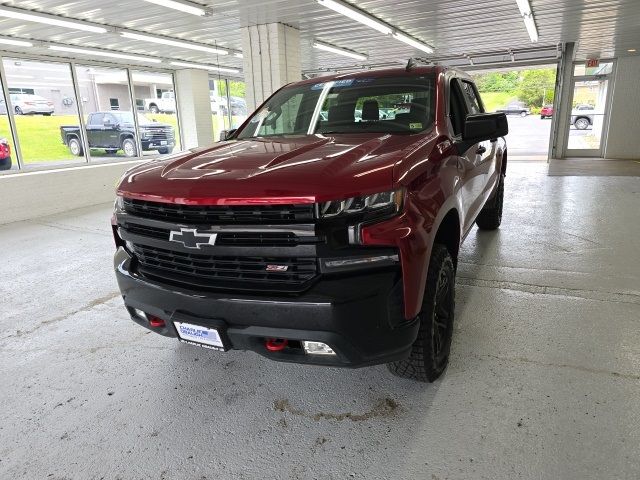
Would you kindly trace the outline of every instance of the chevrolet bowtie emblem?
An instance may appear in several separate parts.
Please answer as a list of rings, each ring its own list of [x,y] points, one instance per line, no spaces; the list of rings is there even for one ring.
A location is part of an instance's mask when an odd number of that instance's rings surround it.
[[[180,243],[187,248],[198,249],[205,245],[215,245],[217,234],[215,233],[200,233],[195,229],[189,229],[181,228],[180,231],[170,231],[170,235],[169,240],[172,242]]]

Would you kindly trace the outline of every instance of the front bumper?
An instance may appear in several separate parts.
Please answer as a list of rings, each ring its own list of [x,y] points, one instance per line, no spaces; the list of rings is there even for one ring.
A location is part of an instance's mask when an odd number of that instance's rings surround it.
[[[175,140],[156,140],[142,139],[141,141],[143,150],[171,149],[175,147]],[[165,144],[161,143],[165,142]]]
[[[138,275],[132,265],[135,259],[121,246],[115,254],[114,263],[117,279],[124,301],[134,321],[160,334],[171,337],[178,337],[173,322],[177,320],[217,328],[227,340],[229,348],[253,351],[269,358],[280,361],[350,367],[357,367],[385,363],[407,357],[417,335],[419,323],[417,319],[405,320],[403,314],[401,271],[397,266],[325,275],[308,290],[301,295],[196,292],[161,284]],[[335,356],[308,355],[300,348],[294,347],[304,340],[327,343],[336,352]],[[292,347],[279,352],[268,351],[264,342],[269,338],[280,338],[289,340]],[[133,309],[138,309],[165,320],[166,327],[152,328],[146,320],[137,316]]]

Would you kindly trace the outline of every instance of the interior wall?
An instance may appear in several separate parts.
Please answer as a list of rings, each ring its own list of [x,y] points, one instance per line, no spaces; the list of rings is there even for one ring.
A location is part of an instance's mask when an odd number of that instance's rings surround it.
[[[640,88],[638,88],[638,80],[640,76],[640,56],[630,56],[617,59],[615,78],[611,100],[608,135],[605,151],[605,158],[624,159],[640,159],[640,148],[637,143],[640,137],[640,123],[638,119],[640,108]]]
[[[0,204],[5,205],[0,216],[0,224],[15,222],[113,201],[115,197],[115,186],[117,181],[127,169],[141,162],[134,161],[67,168],[47,171],[26,172],[0,176]]]

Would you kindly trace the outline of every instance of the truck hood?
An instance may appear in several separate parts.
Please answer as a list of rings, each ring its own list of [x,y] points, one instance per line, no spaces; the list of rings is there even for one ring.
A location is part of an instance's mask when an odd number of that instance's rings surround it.
[[[315,135],[249,139],[221,142],[212,147],[184,152],[140,165],[124,174],[118,189],[119,193],[134,198],[188,204],[295,203],[309,203],[391,190],[394,186],[393,172],[395,164],[429,140],[422,135],[369,134],[342,134],[334,136]]]

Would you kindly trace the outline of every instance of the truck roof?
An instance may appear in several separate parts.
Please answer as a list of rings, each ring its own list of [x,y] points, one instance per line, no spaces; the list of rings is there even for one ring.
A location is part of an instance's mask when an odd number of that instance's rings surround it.
[[[470,79],[469,75],[465,72],[457,69],[436,65],[431,65],[427,66],[414,66],[408,70],[404,67],[374,70],[367,70],[355,72],[343,73],[338,73],[311,78],[300,82],[294,82],[297,84],[306,84],[338,80],[354,78],[389,77],[415,76],[422,75],[436,75],[448,71],[452,71],[462,77]]]

